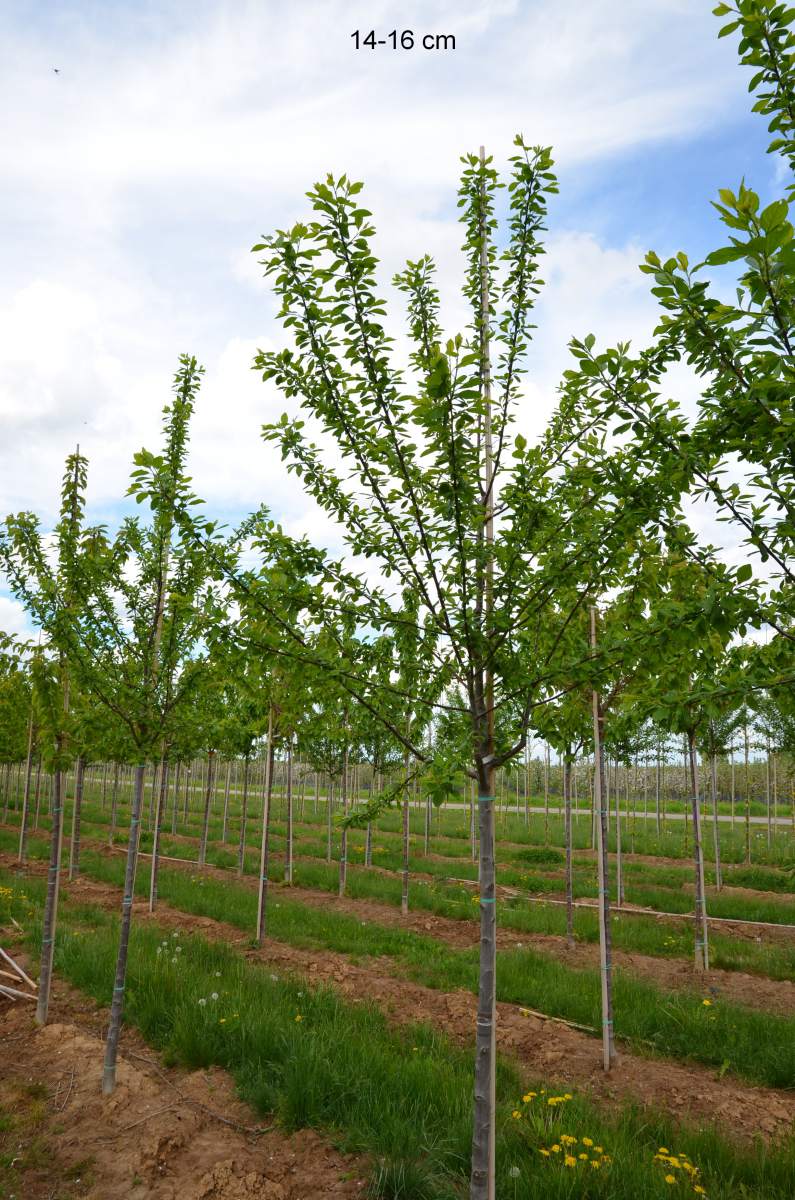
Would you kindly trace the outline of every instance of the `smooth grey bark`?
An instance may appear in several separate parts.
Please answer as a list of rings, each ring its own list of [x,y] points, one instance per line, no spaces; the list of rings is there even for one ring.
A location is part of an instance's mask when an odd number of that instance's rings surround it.
[[[135,783],[129,832],[118,951],[102,1079],[102,1093],[108,1095],[115,1090],[117,1056],[123,1010],[127,963],[132,916],[134,883],[138,851],[139,831],[144,789],[145,764],[137,764],[135,771]]]
[[[563,781],[565,853],[566,891],[566,933],[567,943],[571,948],[574,944],[573,880],[572,839],[571,773],[570,755],[568,749],[563,758]]]
[[[708,928],[705,888],[698,769],[695,732],[691,730],[688,737],[688,744],[691,788],[692,792],[693,845],[695,876],[695,969],[700,972],[707,972],[709,967]]]
[[[596,821],[599,904],[600,957],[601,981],[603,1066],[605,1071],[610,1070],[615,1058],[613,1016],[612,949],[610,915],[608,847],[608,805],[603,743],[604,716],[598,692],[594,691],[592,695],[594,740],[594,806],[598,816]],[[596,649],[596,609],[591,607],[591,646]]]
[[[620,789],[618,781],[618,761],[615,766],[616,771],[615,782],[615,825],[616,847],[616,887],[617,903],[619,907],[624,904],[624,894],[622,864],[622,825],[620,801]]]
[[[482,694],[476,695],[479,723],[483,723],[485,736],[478,751],[477,765],[478,787],[480,948],[475,1054],[473,1126],[470,1186],[470,1200],[495,1200],[496,1154],[496,957],[497,937],[496,914],[496,872],[494,838],[495,742],[494,677],[491,659],[483,671]],[[493,618],[494,468],[492,452],[491,383],[489,336],[490,302],[490,279],[487,232],[482,223],[480,233],[480,290],[481,384],[483,403],[483,454],[484,476],[483,503],[485,560],[484,629],[487,638],[491,635]],[[480,146],[480,168],[485,170],[485,148]]]
[[[111,816],[109,834],[109,847],[113,846],[115,832],[117,824],[118,812],[118,799],[120,768],[119,764],[115,762],[113,780],[111,794]]]
[[[716,887],[719,892],[722,888],[722,876],[718,808],[717,760],[714,753],[711,757],[711,795],[713,811],[713,835],[715,866]]]
[[[75,876],[79,874],[79,865],[82,807],[85,773],[85,761],[83,756],[79,755],[77,759],[75,775],[71,834],[68,879],[71,882]]]
[[[177,831],[179,791],[179,786],[182,763],[178,760],[176,764],[176,769],[174,775],[174,781],[171,806],[171,831],[172,835],[176,835]]]
[[[329,775],[327,785],[327,802],[326,806],[327,830],[327,845],[326,862],[330,865],[332,861],[332,822],[333,800],[333,791],[334,789],[333,776]]]
[[[341,830],[338,895],[342,898],[345,894],[347,878],[347,829],[343,823]],[[341,780],[341,799],[343,820],[347,814],[348,808],[348,748],[346,744],[343,756],[343,764]]]
[[[402,798],[402,876],[401,911],[403,916],[407,916],[409,911],[409,877],[410,855],[410,812],[408,783],[405,785]],[[407,779],[409,771],[409,752],[407,748],[404,752],[404,773]]]
[[[274,712],[272,703],[269,710],[264,796],[263,800],[258,893],[258,901],[256,939],[258,946],[262,945],[266,933],[268,882],[270,823],[273,778],[274,749],[273,738]]]
[[[745,863],[750,866],[751,860],[751,817],[749,775],[749,746],[748,727],[745,723],[744,728],[744,789],[745,793],[744,800],[745,834]]]
[[[286,849],[284,875],[285,884],[291,885],[293,881],[293,776],[292,753],[292,739],[289,738],[287,748],[286,777]]]
[[[250,770],[250,760],[247,753],[244,759],[240,825],[239,834],[237,872],[238,876],[242,876],[244,871],[247,817],[248,811],[248,797]]]
[[[23,865],[26,859],[27,851],[28,819],[32,773],[32,757],[34,734],[33,712],[31,708],[28,727],[27,752],[25,770],[25,778],[18,850],[18,864]]]
[[[43,1026],[47,1020],[51,986],[59,891],[63,834],[63,773],[56,767],[53,782],[53,798],[51,814],[50,856],[48,869],[46,898],[42,932],[42,946],[36,1016],[36,1023]],[[59,760],[62,751],[62,739],[58,738],[56,752]]]
[[[226,845],[228,830],[228,817],[232,767],[232,762],[230,759],[227,763],[224,794],[224,800],[222,824],[222,843]]]
[[[215,778],[215,766],[216,754],[215,750],[209,750],[207,758],[207,769],[204,806],[198,865],[203,868],[206,864],[206,856],[211,808]]]
[[[160,840],[164,813],[166,804],[169,772],[169,764],[165,755],[161,761],[160,778],[155,812],[153,836],[150,878],[149,911],[154,912],[156,907],[160,856]]]
[[[493,780],[493,772],[486,772],[487,779],[480,784],[478,791],[479,838],[480,962],[476,1035],[471,1200],[494,1200],[495,1137],[496,999],[496,881],[494,846],[494,797],[487,791]]]
[[[766,747],[765,779],[766,797],[767,833],[767,847],[769,851],[772,846],[772,821],[771,788],[770,753],[769,742]]]
[[[38,829],[40,812],[41,788],[42,759],[40,754],[37,759],[36,779],[34,793],[34,809],[35,807],[33,829],[35,833]]]

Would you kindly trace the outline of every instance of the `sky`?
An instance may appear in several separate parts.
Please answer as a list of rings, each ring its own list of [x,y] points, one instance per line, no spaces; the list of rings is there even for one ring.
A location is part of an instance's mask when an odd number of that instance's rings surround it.
[[[551,411],[572,335],[645,343],[655,325],[656,305],[638,265],[650,247],[666,255],[683,248],[696,261],[724,240],[709,199],[744,176],[766,199],[777,187],[763,120],[752,113],[733,38],[717,39],[719,23],[699,0],[434,0],[427,3],[241,0],[135,0],[0,0],[0,156],[4,176],[0,212],[0,515],[28,508],[48,527],[57,509],[63,460],[77,443],[89,459],[89,518],[115,525],[130,506],[124,497],[133,452],[155,446],[180,352],[195,354],[206,370],[191,436],[190,472],[211,513],[231,522],[265,502],[288,530],[338,550],[342,539],[260,438],[260,428],[291,405],[250,368],[255,351],[284,344],[274,301],[251,245],[307,214],[306,189],[329,172],[361,179],[374,217],[383,287],[406,260],[431,252],[439,266],[446,331],[453,335],[465,320],[458,293],[463,273],[455,197],[461,154],[485,145],[499,167],[508,162],[514,134],[553,147],[561,188],[550,209],[542,296],[517,426],[536,435]],[[456,50],[356,49],[350,33],[359,31],[454,34]],[[23,632],[25,616],[0,579],[0,630]],[[693,380],[673,379],[687,402]]]

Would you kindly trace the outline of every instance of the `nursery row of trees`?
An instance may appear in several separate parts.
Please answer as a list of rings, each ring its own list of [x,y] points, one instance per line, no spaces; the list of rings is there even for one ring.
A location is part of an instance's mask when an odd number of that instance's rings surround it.
[[[188,432],[203,373],[193,356],[181,357],[159,453],[138,452],[129,493],[142,509],[113,533],[86,520],[87,462],[78,450],[67,459],[59,521],[50,533],[28,512],[6,518],[0,539],[0,565],[41,636],[25,660],[34,702],[23,707],[54,778],[51,852],[40,983],[39,1019],[46,1019],[60,872],[64,771],[102,734],[107,758],[135,763],[131,827],[104,1085],[114,1087],[146,766],[184,758],[190,747],[249,761],[263,736],[268,790],[275,747],[328,741],[328,761],[342,761],[343,872],[345,821],[368,822],[417,780],[436,803],[454,793],[463,771],[476,785],[481,925],[471,1195],[476,1200],[494,1196],[495,968],[495,772],[521,760],[530,736],[544,739],[568,770],[575,755],[593,755],[604,988],[605,1066],[612,1062],[605,738],[627,745],[645,721],[686,740],[693,833],[697,966],[708,968],[699,753],[724,754],[732,715],[761,696],[782,723],[792,722],[795,502],[792,317],[794,260],[790,188],[766,206],[748,186],[721,191],[718,211],[729,241],[696,267],[683,254],[645,259],[663,315],[649,347],[597,349],[593,336],[574,341],[557,407],[543,436],[531,446],[514,423],[540,277],[548,199],[557,189],[550,150],[517,140],[505,182],[485,152],[464,157],[458,201],[464,240],[467,329],[445,338],[431,256],[412,261],[393,280],[407,307],[411,367],[401,371],[386,324],[371,218],[352,179],[330,176],[309,192],[311,216],[255,245],[280,302],[290,348],[258,354],[255,365],[294,405],[264,432],[316,503],[345,528],[350,556],[338,562],[306,540],[288,537],[265,508],[230,530],[203,514],[186,472]],[[771,147],[788,181],[795,161],[792,8],[765,0],[718,5],[740,34],[740,59],[755,70],[750,87],[775,136]],[[400,759],[400,779],[350,812],[347,763],[354,745],[380,770]],[[744,551],[740,567],[695,535],[685,515],[694,502],[705,504]],[[666,392],[668,369],[685,360],[701,379],[701,395],[692,420]],[[713,292],[712,271],[723,265],[739,277],[736,303]],[[268,844],[264,814],[257,937],[265,928]],[[766,626],[773,634],[764,646],[746,635]],[[9,687],[28,686],[8,670]]]

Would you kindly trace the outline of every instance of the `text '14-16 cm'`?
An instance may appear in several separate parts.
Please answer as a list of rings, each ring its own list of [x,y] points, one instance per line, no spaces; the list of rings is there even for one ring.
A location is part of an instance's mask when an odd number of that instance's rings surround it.
[[[350,36],[354,41],[356,50],[364,48],[376,49],[381,46],[385,46],[395,50],[399,49],[408,50],[418,47],[428,50],[454,50],[456,46],[455,35],[427,33],[423,35],[417,35],[411,30],[398,31],[394,30],[382,38],[377,37],[376,31],[372,30],[365,34],[356,29]]]

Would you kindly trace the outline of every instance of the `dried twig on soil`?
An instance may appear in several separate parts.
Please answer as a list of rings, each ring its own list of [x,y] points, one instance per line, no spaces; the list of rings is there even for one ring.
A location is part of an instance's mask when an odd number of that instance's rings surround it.
[[[519,1011],[521,1015],[525,1016],[529,1015],[548,1022],[555,1022],[574,1029],[584,1031],[593,1034],[597,1032],[596,1027],[575,1021],[554,1016],[524,1006],[520,1006]]]
[[[111,1134],[99,1138],[100,1141],[109,1141],[114,1139],[119,1136],[132,1130],[153,1118],[173,1109],[176,1106],[172,1103],[155,1110],[129,1125],[125,1126]]]
[[[59,1112],[63,1112],[68,1104],[74,1086],[75,1072],[74,1064],[71,1069],[70,1078],[65,1097],[61,1104],[57,1104],[58,1095],[60,1091],[61,1084],[60,1080],[54,1099],[55,1106]]]

